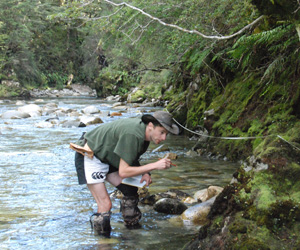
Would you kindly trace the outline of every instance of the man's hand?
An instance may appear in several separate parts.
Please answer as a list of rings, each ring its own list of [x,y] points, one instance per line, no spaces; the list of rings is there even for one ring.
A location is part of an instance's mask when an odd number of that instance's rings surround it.
[[[144,174],[141,179],[140,183],[143,183],[141,182],[146,181],[146,186],[149,186],[152,182],[151,176],[147,173],[148,174]]]
[[[155,168],[155,169],[160,170],[168,169],[171,168],[172,164],[171,160],[167,158],[162,158],[164,159],[161,159],[158,161],[154,163],[156,167]]]

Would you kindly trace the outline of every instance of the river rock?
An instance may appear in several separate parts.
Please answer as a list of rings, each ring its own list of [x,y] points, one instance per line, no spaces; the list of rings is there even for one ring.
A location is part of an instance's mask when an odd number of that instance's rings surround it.
[[[117,102],[112,105],[113,108],[121,106],[125,105],[124,104],[123,102]]]
[[[122,113],[118,112],[112,112],[110,115],[111,117],[116,116],[122,116]]]
[[[194,199],[198,201],[202,202],[206,201],[219,194],[223,191],[223,188],[218,186],[210,186],[206,189],[204,189],[197,191],[194,195]]]
[[[198,202],[194,199],[188,194],[179,190],[174,189],[170,189],[169,191],[161,193],[154,194],[152,195],[148,195],[141,199],[141,203],[150,205],[154,205],[157,201],[163,198],[167,198],[176,199],[182,202],[187,203],[189,203]]]
[[[58,108],[58,105],[56,103],[52,102],[50,103],[48,103],[43,106],[43,109],[52,108]]]
[[[47,97],[54,97],[73,96],[85,96],[96,97],[97,95],[96,90],[91,89],[89,86],[78,84],[71,84],[70,87],[59,90],[53,89],[55,90],[47,89],[34,89],[30,91],[31,98],[32,97],[36,98]]]
[[[149,195],[149,189],[145,186],[141,188],[138,188],[138,192],[139,198],[143,198]]]
[[[23,112],[29,113],[29,114],[33,112],[38,112],[42,113],[42,108],[39,106],[35,104],[29,104],[18,108],[18,111]]]
[[[30,114],[28,113],[14,110],[10,110],[5,112],[1,115],[2,119],[19,119],[26,118],[30,117]]]
[[[20,100],[18,100],[17,102],[16,100],[16,105],[19,106],[25,105],[25,102]]]
[[[86,107],[81,111],[85,114],[93,114],[100,113],[100,110],[96,107],[92,105],[87,107]]]
[[[58,109],[58,107],[56,103],[46,103],[48,104],[44,105],[42,109],[43,109],[43,114],[45,115],[49,115],[57,111]]]
[[[64,117],[68,116],[64,110],[60,109],[59,109],[54,112],[57,117]]]
[[[118,101],[122,98],[118,95],[114,96],[109,96],[105,99],[108,101]]]
[[[84,116],[80,118],[80,122],[81,122],[87,125],[100,124],[104,122],[100,119],[102,118],[90,116]]]
[[[36,127],[39,128],[51,128],[55,127],[55,124],[50,123],[52,122],[43,121],[41,122],[39,122],[33,125]]]
[[[43,115],[49,115],[59,110],[56,108],[46,108],[48,109],[44,109]]]
[[[199,155],[198,154],[197,152],[193,150],[188,150],[190,151],[186,152],[186,155],[191,157],[195,157]]]
[[[147,187],[141,187],[143,188],[138,188],[138,192],[139,198],[142,198],[148,195],[149,195],[149,191]],[[113,191],[110,195],[110,197],[120,199],[124,197],[124,196],[120,190],[117,189]]]
[[[53,109],[57,109],[58,107],[56,103],[52,102],[48,103],[43,106],[43,111],[52,110]]]
[[[141,103],[145,100],[146,96],[146,93],[142,90],[137,87],[136,88],[135,87],[128,96],[127,98],[127,102],[130,103],[132,102]]]
[[[110,192],[110,197],[113,198],[122,199],[124,196],[120,190],[117,189],[115,190],[111,193]]]
[[[33,112],[29,112],[30,116],[33,117],[39,117],[43,115],[38,111],[31,111]]]
[[[176,153],[172,153],[168,152],[170,153],[165,154],[163,158],[167,158],[173,160],[174,160],[178,158],[178,155]]]
[[[86,125],[80,121],[65,121],[61,123],[61,126],[64,127],[68,128],[77,127],[86,127]]]
[[[176,199],[168,198],[164,198],[159,200],[154,204],[154,210],[161,213],[170,214],[182,214],[187,208],[187,206],[182,202]]]
[[[77,93],[82,96],[89,96],[96,97],[97,95],[96,90],[90,88],[90,87],[86,85],[76,84],[77,83],[71,85],[71,87],[72,91]]]
[[[76,111],[73,111],[67,114],[69,115],[67,116],[72,117],[79,117],[81,114],[80,113]]]
[[[193,223],[194,224],[202,224],[206,222],[207,220],[207,216],[214,202],[216,197],[214,197],[202,203],[197,204],[191,207],[190,207],[182,213],[181,217],[183,221],[188,221]]]

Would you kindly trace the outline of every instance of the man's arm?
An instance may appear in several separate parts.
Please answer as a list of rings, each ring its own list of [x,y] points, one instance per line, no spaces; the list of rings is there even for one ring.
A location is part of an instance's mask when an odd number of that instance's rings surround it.
[[[171,166],[171,160],[169,159],[162,159],[156,162],[147,164],[142,166],[130,166],[122,159],[120,159],[119,170],[119,175],[122,179],[124,178],[131,177],[144,174],[150,172],[154,170],[158,170],[169,169]]]

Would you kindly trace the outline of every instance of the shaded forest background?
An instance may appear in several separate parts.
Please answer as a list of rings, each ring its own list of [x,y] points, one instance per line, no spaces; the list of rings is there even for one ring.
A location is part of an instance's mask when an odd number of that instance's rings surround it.
[[[105,0],[98,1],[30,0],[0,0],[0,93],[2,97],[22,96],[25,90],[36,88],[65,88],[71,74],[74,82],[84,84],[96,89],[99,97],[118,94],[124,97],[136,86],[143,99],[155,99],[169,103],[167,107],[180,123],[193,130],[206,130],[213,137],[256,137],[250,140],[223,140],[212,138],[194,148],[198,153],[210,153],[216,156],[225,156],[230,160],[245,159],[253,170],[247,172],[243,166],[235,173],[236,183],[230,184],[218,199],[218,203],[210,214],[211,222],[202,228],[196,241],[187,247],[198,249],[271,249],[299,249],[300,203],[299,181],[300,171],[300,98],[300,3],[296,0],[215,0],[190,0],[132,1],[116,6],[120,1],[113,2]],[[21,83],[19,87],[6,87],[5,81],[13,81]],[[264,171],[258,171],[262,163],[270,166]],[[245,27],[243,31],[231,37]],[[259,20],[251,25],[254,20]]]
[[[125,97],[136,85],[143,91],[137,92],[144,100],[153,98],[169,102],[168,109],[174,113],[178,121],[192,129],[206,129],[210,134],[218,136],[249,136],[286,135],[287,140],[297,142],[298,133],[288,132],[292,128],[299,128],[299,76],[300,72],[299,59],[300,52],[299,48],[300,26],[299,21],[300,5],[298,1],[267,0],[197,1],[193,0],[183,1],[131,1],[125,4],[118,4],[107,0],[97,1],[65,1],[61,0],[27,1],[8,0],[0,2],[0,96],[24,96],[24,89],[41,88],[64,88],[72,74],[74,82],[88,85],[96,90],[99,97],[118,94]],[[217,142],[220,154],[230,153],[229,158],[235,159],[249,154],[258,147],[257,154],[265,151],[264,140],[259,138],[246,142]],[[2,84],[7,80],[20,82],[20,86],[13,88]],[[259,18],[260,20],[232,38],[226,38],[240,30]],[[272,153],[277,152],[278,147],[272,147]]]

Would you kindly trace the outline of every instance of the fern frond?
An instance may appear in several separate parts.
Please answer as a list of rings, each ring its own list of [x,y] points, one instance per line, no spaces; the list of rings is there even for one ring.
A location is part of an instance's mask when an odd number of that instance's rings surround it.
[[[285,58],[282,56],[278,56],[273,62],[269,64],[269,65],[265,71],[263,77],[261,78],[261,82],[267,79],[275,78],[276,74],[277,74],[283,71],[284,69],[285,62]]]

